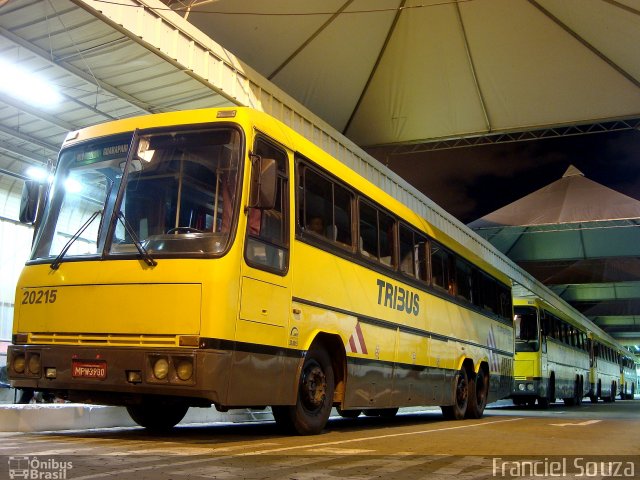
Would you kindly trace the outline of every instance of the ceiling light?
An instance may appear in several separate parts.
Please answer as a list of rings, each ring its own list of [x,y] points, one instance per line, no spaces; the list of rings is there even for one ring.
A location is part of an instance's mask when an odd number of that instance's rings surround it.
[[[42,182],[46,180],[51,181],[51,176],[46,169],[39,167],[32,166],[27,169],[25,173],[30,179],[35,180],[39,182]]]
[[[62,98],[61,94],[46,81],[33,72],[29,72],[23,69],[0,60],[0,69],[3,73],[0,76],[0,91],[33,105],[41,107],[53,106],[61,102]]]

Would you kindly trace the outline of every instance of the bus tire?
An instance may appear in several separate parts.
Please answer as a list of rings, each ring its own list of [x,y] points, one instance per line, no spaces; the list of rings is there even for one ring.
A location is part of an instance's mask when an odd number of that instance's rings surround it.
[[[440,406],[444,417],[448,420],[460,420],[464,419],[468,404],[469,398],[469,385],[467,373],[465,368],[461,368],[456,374],[456,377],[454,387],[454,405]]]
[[[617,390],[617,386],[616,382],[613,382],[611,386],[610,401],[612,403],[614,403],[616,400]]]
[[[156,403],[144,402],[142,404],[132,405],[126,407],[128,413],[135,423],[151,431],[165,431],[169,430],[179,423],[187,413],[189,406],[182,403],[164,403],[160,402]]]
[[[487,402],[488,384],[489,386],[488,377],[484,369],[480,368],[473,382],[469,382],[469,399],[465,415],[466,418],[470,418],[477,419],[482,418]]]
[[[548,409],[551,404],[555,401],[555,376],[552,374],[549,380],[547,395],[546,397],[538,397],[538,407],[542,409]]]
[[[296,404],[292,406],[272,406],[272,412],[277,424],[288,431],[292,431],[300,435],[312,435],[321,433],[327,422],[332,408],[334,391],[335,386],[333,369],[329,355],[323,348],[312,347],[306,354],[299,380]]]
[[[581,394],[582,394],[580,381],[577,377],[574,384],[574,390],[573,397],[563,398],[563,401],[566,406],[579,406],[581,403]]]

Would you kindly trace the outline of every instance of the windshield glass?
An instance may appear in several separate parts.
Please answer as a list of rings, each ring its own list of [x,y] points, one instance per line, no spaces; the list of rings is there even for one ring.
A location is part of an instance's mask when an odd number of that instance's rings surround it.
[[[66,256],[94,255],[99,253],[99,233],[104,217],[103,213],[110,197],[114,197],[121,179],[122,170],[120,165],[124,165],[132,135],[128,135],[97,142],[89,142],[75,148],[63,151],[60,157],[55,180],[50,192],[43,219],[33,251],[32,259],[49,258],[57,256],[74,235],[96,212],[100,212],[76,240],[70,246]]]
[[[537,351],[539,347],[539,340],[538,327],[537,310],[533,307],[515,307],[514,310],[515,315],[514,320],[516,343],[515,348],[516,352]]]
[[[166,131],[140,136],[135,153],[127,164],[131,135],[116,138],[104,139],[65,150],[61,155],[55,181],[34,251],[33,259],[56,257],[69,240],[96,211],[101,212],[82,233],[65,255],[65,259],[75,256],[101,254],[104,250],[113,255],[138,255],[140,243],[153,257],[168,254],[219,254],[226,249],[235,216],[241,137],[239,131],[226,127],[206,130]],[[102,220],[114,216],[114,222]],[[113,210],[117,200],[119,207]]]

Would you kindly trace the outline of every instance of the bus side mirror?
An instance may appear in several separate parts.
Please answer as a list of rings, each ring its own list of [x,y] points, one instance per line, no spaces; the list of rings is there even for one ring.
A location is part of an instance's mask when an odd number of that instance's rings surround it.
[[[277,164],[275,159],[265,158],[258,156],[252,156],[252,165],[251,186],[250,207],[267,210],[275,208],[277,188]]]
[[[24,182],[19,213],[19,219],[20,223],[28,225],[34,225],[36,221],[42,198],[41,191],[42,193],[42,185],[36,181],[28,180]]]

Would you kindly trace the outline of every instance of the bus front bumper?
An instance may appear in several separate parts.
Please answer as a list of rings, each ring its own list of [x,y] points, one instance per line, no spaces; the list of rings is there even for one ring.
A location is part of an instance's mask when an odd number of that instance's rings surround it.
[[[182,398],[192,404],[218,404],[224,402],[232,358],[232,352],[225,350],[176,349],[76,346],[68,345],[13,345],[8,348],[7,369],[11,385],[15,388],[54,392],[66,399],[87,403],[125,405],[140,402],[144,396],[153,395]]]

